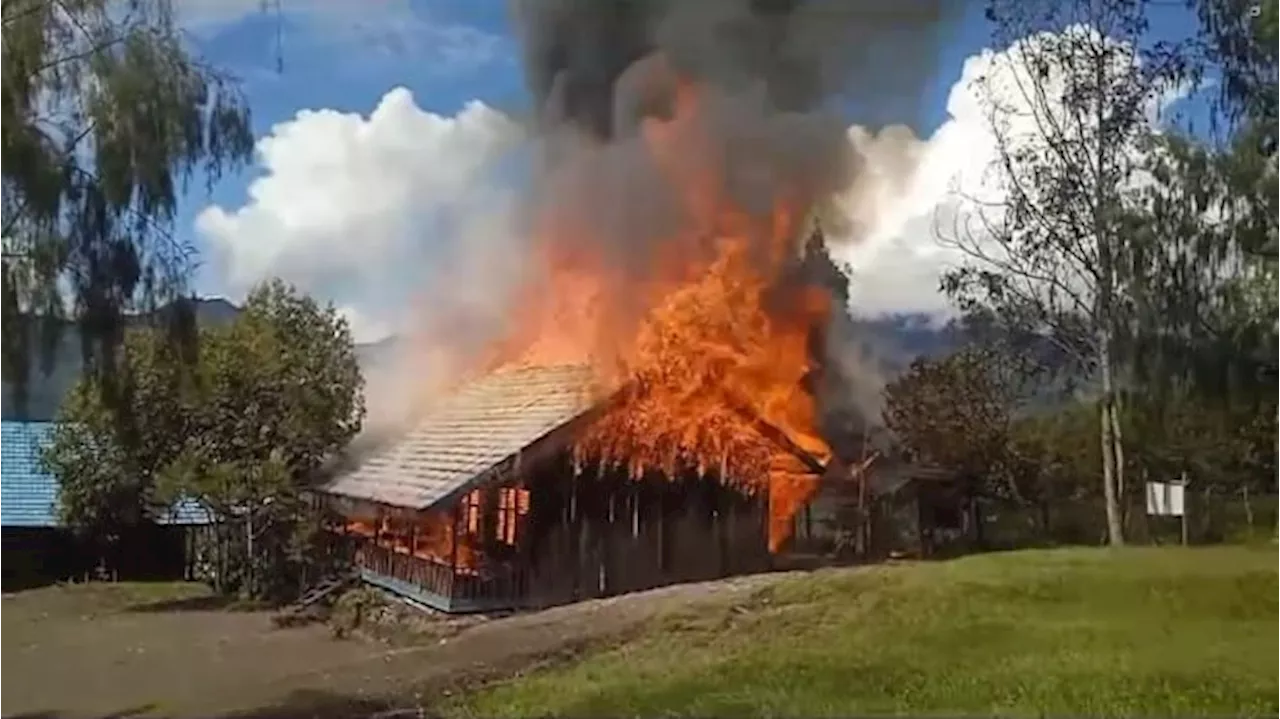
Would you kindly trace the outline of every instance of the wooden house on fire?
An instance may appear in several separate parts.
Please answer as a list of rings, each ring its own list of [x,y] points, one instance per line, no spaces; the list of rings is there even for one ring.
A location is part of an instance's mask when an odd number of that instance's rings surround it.
[[[505,369],[469,383],[441,401],[411,429],[371,450],[348,471],[335,474],[320,489],[361,580],[446,613],[542,607],[659,586],[763,570],[770,566],[768,491],[745,492],[695,472],[672,477],[650,472],[636,479],[623,467],[578,465],[572,450],[576,437],[603,409],[589,392],[590,370],[576,365]],[[761,442],[781,441],[765,432]]]

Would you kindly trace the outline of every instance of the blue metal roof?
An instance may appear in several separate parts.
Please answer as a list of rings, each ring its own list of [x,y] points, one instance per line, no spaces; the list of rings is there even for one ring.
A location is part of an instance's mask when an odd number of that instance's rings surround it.
[[[55,527],[60,525],[57,504],[58,485],[56,478],[41,467],[39,454],[55,423],[40,421],[5,421],[0,422],[0,527]],[[197,525],[210,523],[209,513],[199,503],[191,500],[181,500],[173,509],[157,519],[160,524]]]
[[[50,422],[2,421],[0,425],[0,526],[48,527],[57,525],[57,482],[52,476],[44,472],[39,464],[39,450],[54,425]]]

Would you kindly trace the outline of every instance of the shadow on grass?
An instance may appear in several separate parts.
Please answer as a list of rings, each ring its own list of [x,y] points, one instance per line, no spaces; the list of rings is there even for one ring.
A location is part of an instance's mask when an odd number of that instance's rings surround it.
[[[142,706],[123,711],[99,715],[96,719],[163,719],[389,719],[425,719],[433,716],[432,712],[399,704],[394,705],[384,700],[351,697],[324,692],[300,691],[292,694],[280,703],[250,710],[218,715],[207,713],[157,713],[154,705]],[[56,711],[42,711],[6,716],[5,719],[69,719],[73,714]]]
[[[236,597],[232,596],[202,595],[137,603],[128,607],[127,611],[142,613],[158,613],[196,611],[211,611],[233,609],[239,603]]]
[[[143,716],[154,710],[154,705],[144,705],[122,711],[105,714],[96,719],[129,719]],[[70,715],[57,711],[40,711],[6,716],[5,719],[62,719]]]
[[[367,718],[390,719],[403,719],[429,717],[431,713],[403,704],[393,704],[384,699],[359,698],[315,691],[299,691],[291,694],[284,701],[274,705],[236,713],[221,715],[218,719],[359,719]]]
[[[137,603],[129,606],[126,611],[140,613],[163,613],[215,611],[248,612],[271,610],[279,608],[277,604],[260,601],[249,601],[234,596],[201,595]]]
[[[5,575],[0,581],[0,591],[7,594],[43,588],[57,584],[61,580],[52,576],[29,574],[19,574],[15,573]]]

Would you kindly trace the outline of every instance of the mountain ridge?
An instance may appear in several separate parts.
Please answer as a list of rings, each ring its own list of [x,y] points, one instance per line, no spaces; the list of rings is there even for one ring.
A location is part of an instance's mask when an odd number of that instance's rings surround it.
[[[891,376],[902,370],[917,357],[944,354],[958,347],[959,339],[953,328],[923,314],[901,313],[852,318],[852,327],[862,348],[875,358],[884,374]],[[52,420],[63,398],[78,378],[82,363],[78,336],[68,322],[59,341],[51,372],[47,374],[37,370],[30,380],[25,411],[19,412],[11,384],[4,382],[1,412],[6,420],[18,419],[38,421]],[[394,360],[402,339],[395,334],[373,342],[356,344],[355,351],[366,377]],[[196,298],[192,312],[197,325],[217,325],[232,321],[242,310],[224,298]],[[171,311],[172,303],[151,313],[133,316],[134,321],[152,321],[157,314]]]

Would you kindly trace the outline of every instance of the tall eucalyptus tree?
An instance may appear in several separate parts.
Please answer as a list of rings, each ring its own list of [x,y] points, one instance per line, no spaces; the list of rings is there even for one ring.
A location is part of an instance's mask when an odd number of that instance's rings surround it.
[[[1142,160],[1152,129],[1152,114],[1171,90],[1197,79],[1192,42],[1154,41],[1149,32],[1148,0],[990,0],[986,12],[1001,52],[991,56],[991,65],[973,89],[986,113],[997,156],[983,185],[989,195],[969,199],[963,222],[942,235],[969,259],[943,276],[942,287],[965,311],[987,313],[1020,334],[1038,334],[1057,344],[1083,374],[1097,378],[1102,485],[1110,543],[1123,544],[1124,453],[1117,395],[1123,383],[1119,339],[1127,316],[1129,235],[1125,223],[1138,199]]]

